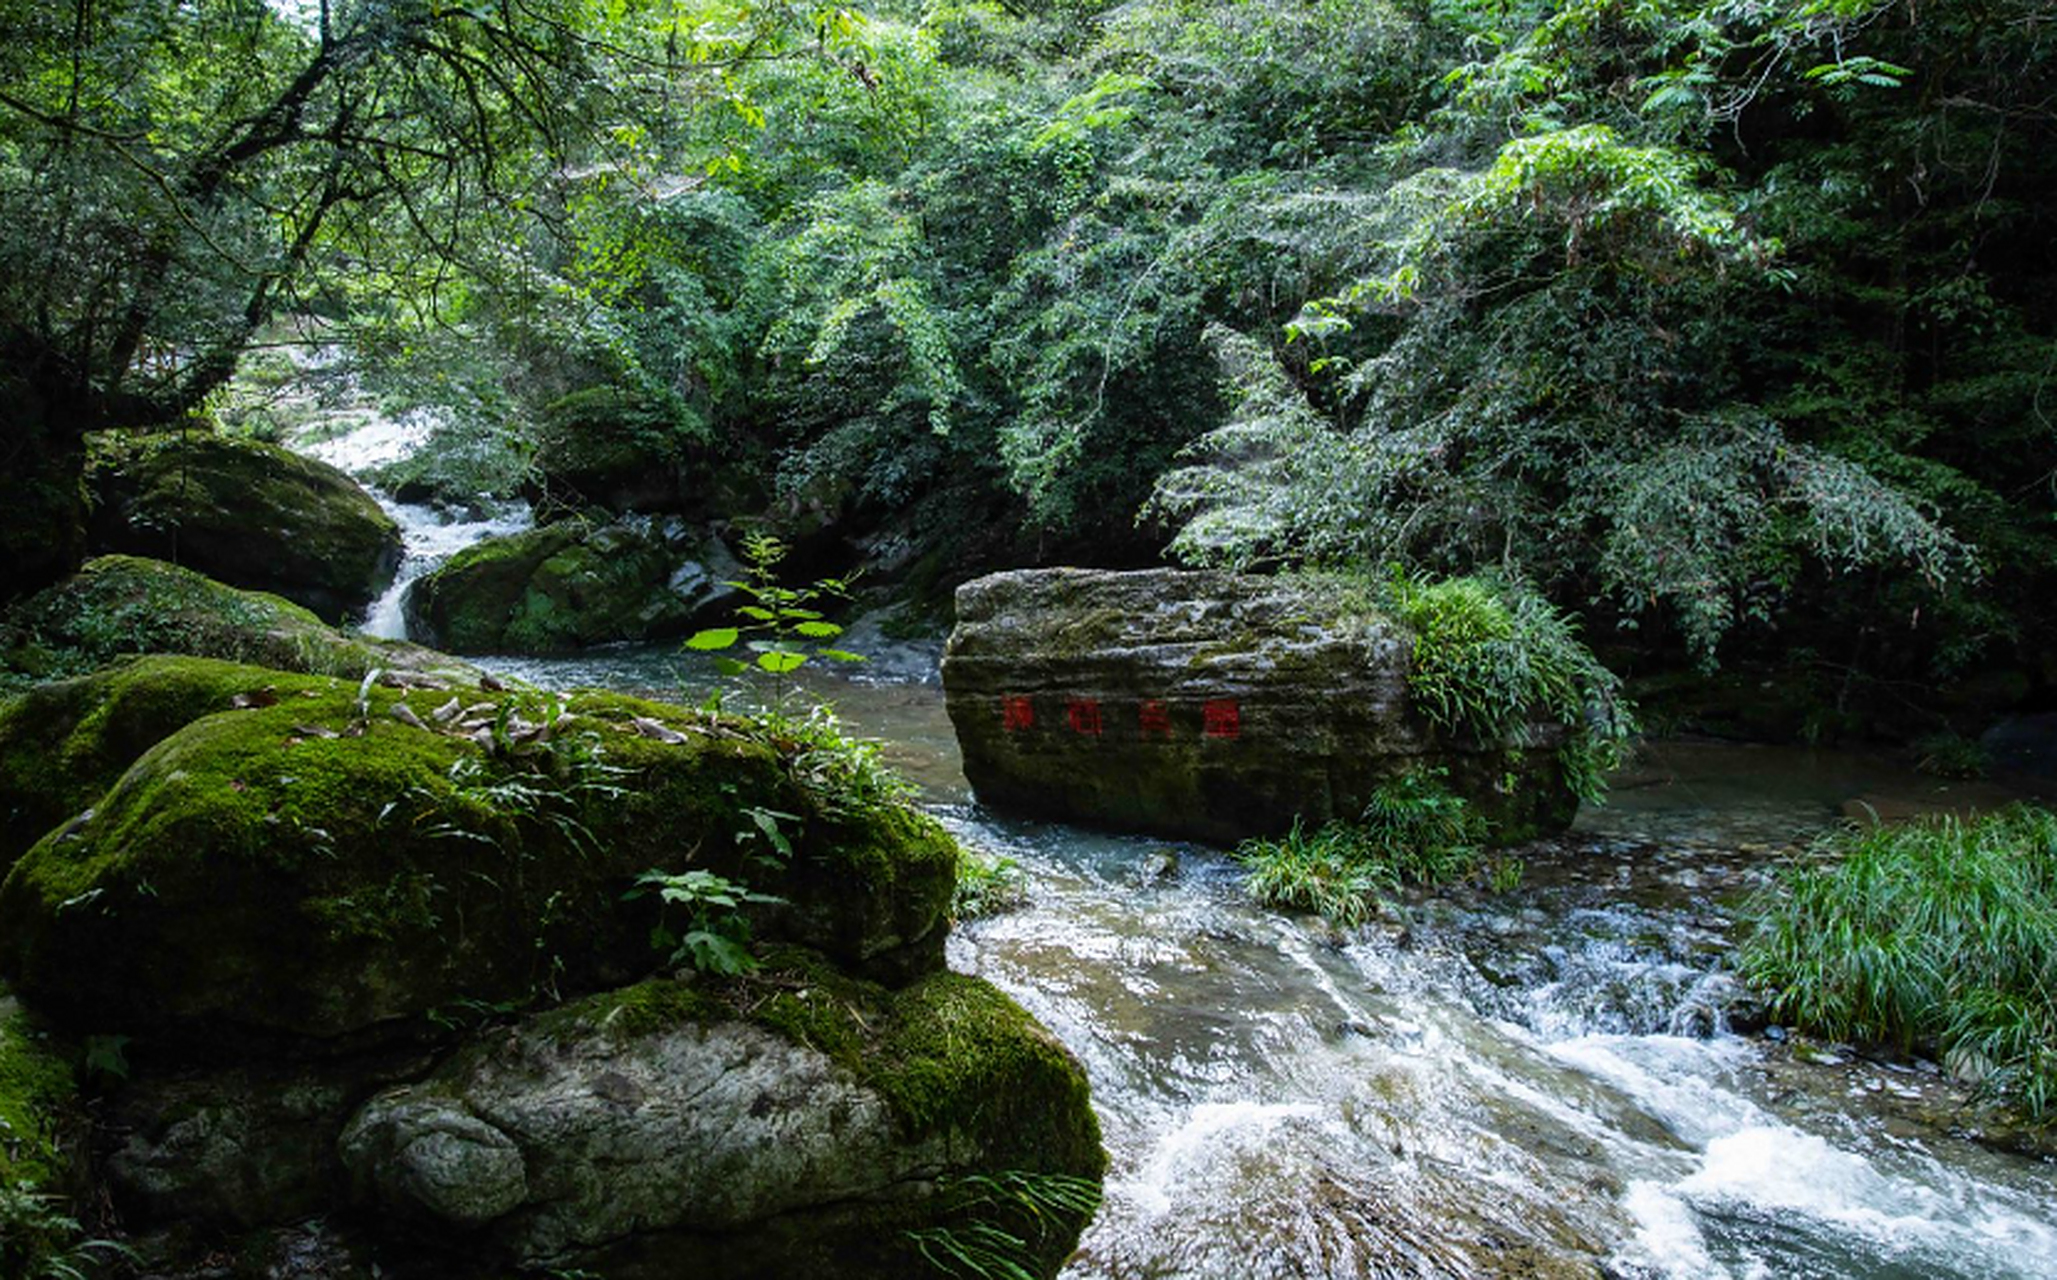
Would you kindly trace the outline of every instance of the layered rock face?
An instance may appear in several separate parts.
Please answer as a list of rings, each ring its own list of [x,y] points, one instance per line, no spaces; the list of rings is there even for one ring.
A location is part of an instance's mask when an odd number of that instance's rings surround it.
[[[397,526],[356,482],[339,469],[271,445],[208,434],[178,435],[103,442],[88,475],[97,506],[92,535],[97,550],[148,556],[184,564],[232,586],[277,593],[335,622],[362,610],[391,579],[403,552]]]
[[[569,520],[474,545],[416,583],[407,598],[409,629],[436,645],[462,653],[561,653],[596,644],[672,638],[725,611],[734,593],[725,583],[740,576],[740,568],[719,541],[680,521],[641,519],[595,527]]]
[[[1421,767],[1444,770],[1450,788],[1470,799],[1505,841],[1567,826],[1577,807],[1554,756],[1562,728],[1538,724],[1521,743],[1476,741],[1437,732],[1410,703],[1407,680],[1413,637],[1387,618],[1348,610],[1317,586],[1287,579],[1209,572],[1051,569],[994,574],[958,588],[956,625],[942,662],[947,707],[962,747],[966,776],[983,801],[1002,808],[1126,829],[1225,842],[1287,830],[1296,816],[1312,823],[1360,814],[1380,782]]]
[[[952,1189],[1013,1175],[1098,1181],[1105,1165],[1081,1067],[1026,1014],[985,982],[943,972],[942,946],[959,850],[937,823],[903,803],[823,791],[782,742],[749,724],[610,693],[543,694],[486,681],[342,679],[159,656],[54,687],[0,711],[1,870],[0,977],[51,1036],[123,1037],[132,1068],[97,1106],[98,1187],[151,1251],[149,1274],[202,1274],[180,1241],[234,1239],[249,1256],[315,1258],[236,1275],[463,1278],[578,1271],[624,1280],[684,1275],[897,1277],[919,1271],[918,1233],[987,1224],[990,1213]],[[60,1191],[85,1111],[43,1095],[70,1089],[68,1068],[27,1093],[0,1089],[0,1116],[78,1114],[80,1123],[47,1136],[34,1177]],[[761,969],[727,974],[690,969],[652,931],[744,930],[768,951]],[[631,892],[648,870],[744,882],[760,896],[744,904]],[[1030,1274],[1053,1275],[1084,1223],[1013,1223]],[[15,1078],[20,1025],[0,990],[0,1064]],[[315,1216],[347,1238],[301,1241],[290,1227]]]

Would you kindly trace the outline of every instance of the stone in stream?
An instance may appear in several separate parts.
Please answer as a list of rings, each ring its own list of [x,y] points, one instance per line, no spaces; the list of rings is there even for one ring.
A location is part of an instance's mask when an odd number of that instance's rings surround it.
[[[610,642],[658,640],[682,635],[708,620],[726,617],[735,592],[727,583],[741,576],[740,568],[717,538],[680,520],[633,518],[595,528],[576,519],[476,543],[417,581],[404,603],[410,633],[455,652],[553,654]]]
[[[1097,1180],[1105,1163],[1081,1070],[1071,1055],[1007,998],[979,980],[941,972],[895,992],[847,978],[804,951],[783,949],[755,976],[655,980],[526,1020],[457,1055],[425,1080],[372,1097],[344,1129],[338,1147],[359,1201],[439,1242],[470,1231],[471,1246],[517,1268],[571,1265],[618,1280],[692,1275],[890,1277],[925,1273],[911,1231],[944,1227],[959,1209],[972,1219],[1008,1211],[951,1190],[965,1178],[1004,1171]],[[1023,1263],[1046,1275],[1063,1259],[1083,1222],[1059,1213],[1027,1232]]]
[[[232,586],[281,594],[335,623],[363,610],[393,576],[403,552],[398,528],[366,491],[340,469],[269,444],[206,433],[177,433],[131,438],[112,435],[96,444],[88,477],[96,509],[92,531],[95,550],[149,556],[187,565]]]
[[[992,574],[963,585],[942,669],[948,710],[963,750],[965,775],[984,803],[1025,812],[1165,835],[1224,841],[1282,833],[1298,816],[1310,824],[1360,814],[1380,783],[1415,769],[1436,769],[1492,823],[1495,839],[1510,842],[1569,825],[1577,805],[1554,752],[1565,732],[1559,724],[1533,724],[1522,741],[1480,741],[1439,731],[1412,705],[1407,684],[1412,638],[1400,625],[1377,615],[1346,611],[1317,587],[1302,581],[1214,572],[1049,569]]]

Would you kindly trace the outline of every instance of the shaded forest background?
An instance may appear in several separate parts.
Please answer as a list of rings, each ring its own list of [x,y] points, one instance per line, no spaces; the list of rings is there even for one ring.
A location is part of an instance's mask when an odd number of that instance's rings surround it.
[[[1495,570],[1576,609],[1616,663],[1645,671],[1778,668],[1779,700],[1830,733],[1943,685],[1978,706],[2049,706],[2057,503],[2057,15],[2035,0],[1607,0],[1039,0],[817,4],[627,0],[0,3],[0,361],[8,595],[55,579],[83,554],[78,478],[89,432],[207,422],[261,434],[274,426],[248,387],[318,376],[286,355],[297,341],[339,345],[345,374],[402,408],[438,406],[440,438],[412,479],[448,492],[525,488],[550,511],[602,506],[771,521],[823,573],[862,563],[917,598],[980,570],[1034,562]]]

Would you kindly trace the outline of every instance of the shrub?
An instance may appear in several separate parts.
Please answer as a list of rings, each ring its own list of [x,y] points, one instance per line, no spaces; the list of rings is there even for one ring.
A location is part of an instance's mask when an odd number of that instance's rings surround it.
[[[1892,1045],[1903,1052],[1918,1048],[1977,1066],[1987,1092],[2012,1098],[2041,1119],[2057,1104],[2057,823],[2057,815],[2032,807],[2015,806],[1971,821],[1951,817],[1829,838],[1808,863],[1789,869],[1751,903],[1754,926],[1740,949],[1743,975],[1770,995],[1775,1013],[1818,1035]]]

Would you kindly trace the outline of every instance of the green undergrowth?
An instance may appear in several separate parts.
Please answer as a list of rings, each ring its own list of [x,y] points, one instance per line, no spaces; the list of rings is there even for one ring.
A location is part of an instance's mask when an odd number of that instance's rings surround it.
[[[1483,741],[1525,740],[1534,724],[1561,725],[1565,737],[1558,749],[1566,780],[1582,800],[1596,803],[1604,798],[1606,774],[1619,765],[1622,746],[1635,730],[1633,715],[1620,690],[1620,682],[1579,639],[1573,623],[1527,585],[1481,576],[1432,579],[1395,570],[1382,589],[1383,602],[1414,636],[1408,683],[1416,705],[1436,727]]]
[[[1786,871],[1751,903],[1752,927],[1740,950],[1741,971],[1770,995],[1775,1014],[1814,1034],[1937,1054],[1962,1077],[1978,1078],[1987,1094],[2017,1102],[2031,1117],[2047,1123],[2057,1112],[2057,815],[2026,805],[1974,819],[1942,818],[1831,837],[1807,861]]]
[[[1519,883],[1521,863],[1510,856],[1484,853],[1488,826],[1463,798],[1449,791],[1436,773],[1417,770],[1381,785],[1359,820],[1332,821],[1310,833],[1298,820],[1284,838],[1246,840],[1234,853],[1250,870],[1246,889],[1260,902],[1280,909],[1313,911],[1346,928],[1364,923],[1406,885],[1437,887],[1481,875],[1494,889],[1508,889]]]

